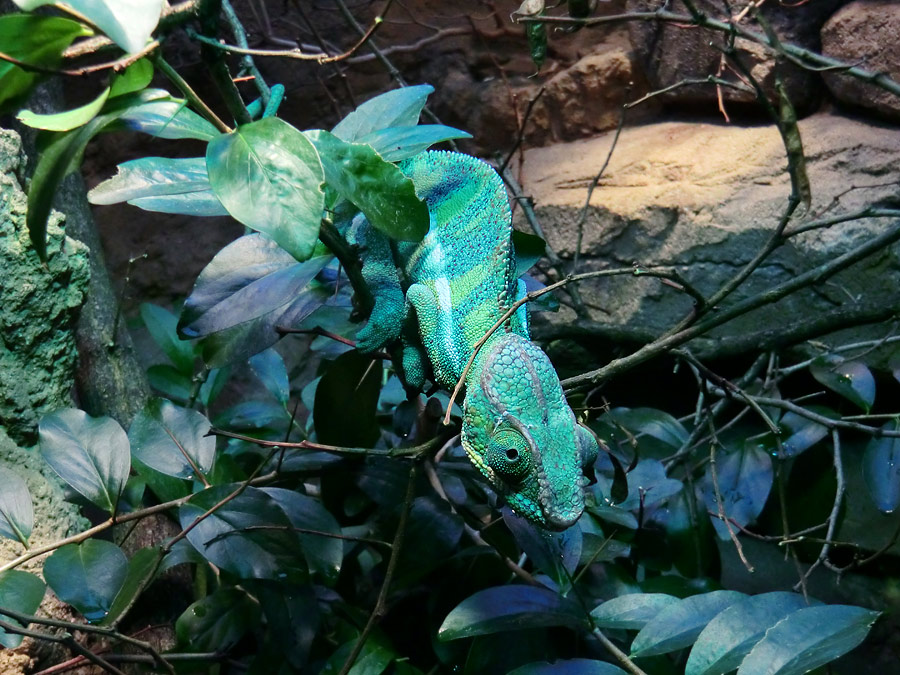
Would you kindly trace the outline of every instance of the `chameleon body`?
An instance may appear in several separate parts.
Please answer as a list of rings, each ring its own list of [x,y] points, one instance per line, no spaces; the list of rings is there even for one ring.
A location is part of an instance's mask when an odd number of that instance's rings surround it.
[[[431,228],[421,242],[396,242],[373,229],[361,214],[352,224],[348,238],[360,247],[364,275],[376,298],[370,320],[357,337],[361,351],[373,351],[401,339],[400,373],[409,388],[420,389],[428,376],[445,388],[452,389],[464,371],[476,344],[525,291],[524,282],[516,279],[510,210],[502,180],[488,164],[462,153],[424,152],[399,164],[429,208]],[[577,421],[564,396],[558,377],[547,356],[529,340],[527,313],[524,304],[482,345],[466,378],[466,394],[463,404],[462,444],[469,458],[517,513],[546,528],[563,529],[572,525],[584,509],[582,466],[592,465],[599,449],[594,435]]]

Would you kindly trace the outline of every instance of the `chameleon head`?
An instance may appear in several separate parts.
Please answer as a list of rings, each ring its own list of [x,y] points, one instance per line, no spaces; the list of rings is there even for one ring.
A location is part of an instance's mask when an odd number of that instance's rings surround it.
[[[467,455],[517,513],[546,528],[561,530],[573,525],[584,509],[583,489],[587,482],[582,470],[597,458],[598,444],[591,431],[578,423],[564,396],[556,371],[545,354],[525,338],[515,334],[504,334],[486,345],[477,365],[468,378],[462,434],[462,443]]]

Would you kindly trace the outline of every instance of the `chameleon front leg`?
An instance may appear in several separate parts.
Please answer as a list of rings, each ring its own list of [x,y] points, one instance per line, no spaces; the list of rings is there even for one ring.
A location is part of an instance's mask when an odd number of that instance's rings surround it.
[[[449,286],[445,280],[437,280],[434,289],[423,283],[412,284],[407,291],[406,299],[414,311],[418,324],[419,336],[431,363],[433,375],[436,382],[446,388],[453,389],[469,357],[469,351],[454,321]]]
[[[359,246],[360,256],[362,263],[362,274],[374,297],[374,305],[367,324],[357,334],[357,348],[363,352],[372,352],[382,348],[400,337],[406,315],[406,306],[399,273],[395,263],[388,238],[370,226],[364,218],[358,217],[349,228],[347,235],[349,243]]]

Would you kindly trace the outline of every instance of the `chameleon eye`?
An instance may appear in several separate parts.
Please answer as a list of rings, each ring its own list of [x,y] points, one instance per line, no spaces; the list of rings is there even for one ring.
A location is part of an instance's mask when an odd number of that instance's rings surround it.
[[[517,432],[510,430],[503,430],[496,433],[489,443],[485,455],[485,461],[491,469],[507,482],[514,483],[521,482],[532,468],[532,460],[527,441]]]

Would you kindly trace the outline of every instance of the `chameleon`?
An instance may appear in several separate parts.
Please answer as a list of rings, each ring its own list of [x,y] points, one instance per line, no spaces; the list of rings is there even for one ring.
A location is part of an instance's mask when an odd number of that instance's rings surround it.
[[[398,163],[400,170],[413,182],[418,196],[426,202],[430,217],[429,229],[421,242],[394,241],[376,230],[359,213],[348,229],[348,240],[359,248],[363,277],[374,294],[374,306],[367,324],[357,333],[357,349],[369,353],[400,341],[400,376],[411,390],[422,390],[427,376],[437,384],[451,390],[462,375],[478,341],[526,293],[524,281],[516,279],[510,208],[501,178],[490,165],[474,157],[457,152],[427,151]],[[467,456],[516,513],[547,529],[562,530],[574,524],[584,510],[584,488],[589,481],[582,473],[597,457],[599,447],[595,435],[577,420],[565,398],[558,375],[545,353],[530,341],[527,311],[524,303],[482,344],[466,377],[461,442]]]

